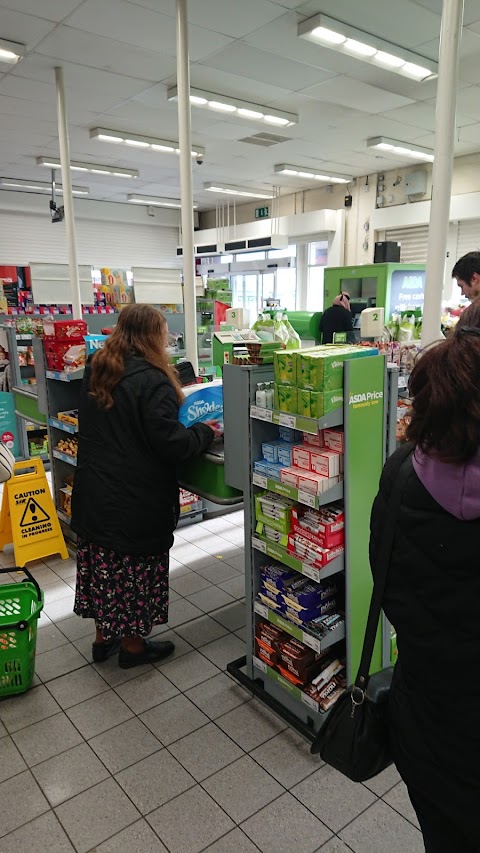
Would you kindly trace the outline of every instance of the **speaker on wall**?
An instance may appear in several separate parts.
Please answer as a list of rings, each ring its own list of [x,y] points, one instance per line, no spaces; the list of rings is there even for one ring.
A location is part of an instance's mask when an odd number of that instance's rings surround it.
[[[374,263],[381,263],[392,262],[396,263],[400,262],[400,254],[401,244],[393,241],[381,241],[375,243],[374,259]]]

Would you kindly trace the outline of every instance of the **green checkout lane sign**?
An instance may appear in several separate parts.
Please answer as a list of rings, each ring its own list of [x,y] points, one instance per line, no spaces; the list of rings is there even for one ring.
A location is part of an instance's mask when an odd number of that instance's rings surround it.
[[[377,494],[384,457],[385,389],[385,356],[368,357],[345,361],[345,427],[347,435],[345,463],[345,499],[346,511],[347,611],[350,615],[347,637],[347,650],[348,680],[350,684],[356,676],[360,660],[373,583],[369,560],[370,515],[373,502]],[[382,645],[379,631],[372,661],[371,672],[377,672],[382,667]]]

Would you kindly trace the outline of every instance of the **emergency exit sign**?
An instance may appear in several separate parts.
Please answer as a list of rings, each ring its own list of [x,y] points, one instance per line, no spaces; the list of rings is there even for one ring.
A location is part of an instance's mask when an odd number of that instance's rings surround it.
[[[268,206],[266,207],[260,207],[255,209],[255,218],[258,219],[268,218],[269,216],[269,208]]]

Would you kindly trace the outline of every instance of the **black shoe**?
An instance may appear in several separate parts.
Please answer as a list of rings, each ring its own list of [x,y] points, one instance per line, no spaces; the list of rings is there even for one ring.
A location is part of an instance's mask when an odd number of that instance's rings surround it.
[[[94,642],[92,645],[92,657],[94,662],[98,663],[106,661],[108,658],[117,653],[120,647],[120,639],[117,638],[108,643],[100,643]]]
[[[174,643],[169,641],[159,642],[155,642],[144,640],[144,652],[136,653],[131,653],[120,647],[119,658],[118,660],[120,668],[126,669],[150,663],[154,663],[163,659],[171,655],[175,649]]]

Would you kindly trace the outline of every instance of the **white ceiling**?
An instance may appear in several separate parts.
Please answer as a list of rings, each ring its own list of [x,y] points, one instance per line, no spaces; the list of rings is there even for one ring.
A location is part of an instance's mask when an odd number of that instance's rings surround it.
[[[221,181],[257,187],[275,182],[290,190],[310,183],[274,175],[274,163],[291,163],[358,176],[410,163],[404,159],[379,156],[364,145],[368,136],[382,135],[433,146],[436,82],[418,83],[297,38],[297,22],[321,11],[431,58],[437,58],[442,0],[211,0],[189,0],[192,86],[300,114],[298,125],[280,130],[251,121],[240,121],[196,108],[192,110],[193,140],[207,149],[203,167],[194,164],[195,197],[202,207],[213,207],[216,197],[202,191],[203,182]],[[54,66],[64,66],[70,129],[72,159],[140,169],[139,181],[75,175],[75,183],[90,185],[91,198],[125,202],[127,192],[179,197],[178,157],[162,155],[90,140],[89,129],[98,126],[165,138],[178,139],[176,104],[166,102],[167,87],[175,83],[175,0],[0,0],[0,38],[27,44],[28,55],[14,67],[0,66],[0,176],[48,181],[48,172],[35,164],[36,156],[58,154],[55,96]],[[462,46],[458,108],[457,155],[480,152],[480,0],[465,0],[465,24]],[[286,141],[267,149],[239,141],[257,132],[269,130],[285,137]]]

